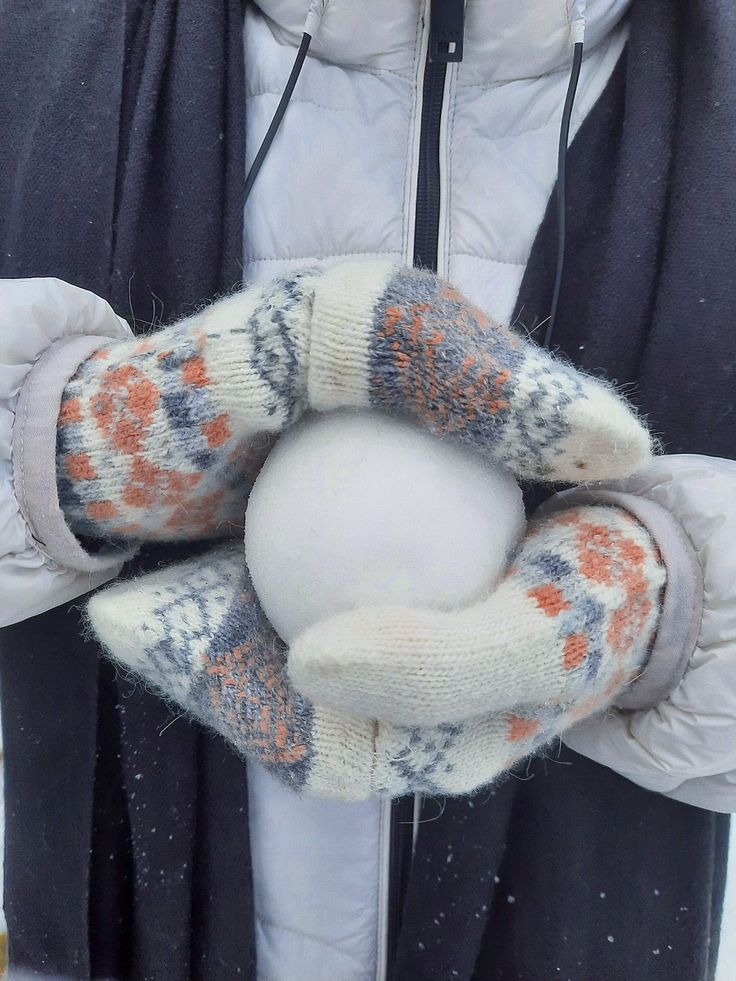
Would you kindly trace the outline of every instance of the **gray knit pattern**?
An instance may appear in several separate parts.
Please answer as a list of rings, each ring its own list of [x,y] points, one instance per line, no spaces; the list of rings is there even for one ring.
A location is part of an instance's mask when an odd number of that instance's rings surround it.
[[[89,606],[90,618],[108,652],[144,679],[147,684],[184,708],[201,723],[223,735],[240,754],[252,756],[294,789],[302,789],[308,778],[313,751],[311,706],[287,684],[285,649],[261,611],[245,567],[241,543],[231,542],[177,566],[175,577],[168,570],[101,592]],[[119,616],[124,613],[125,636],[121,636],[117,621],[110,626],[110,618]],[[107,596],[116,597],[111,605],[105,605]]]
[[[543,478],[552,471],[572,426],[567,408],[576,400],[586,398],[581,375],[505,326],[492,324],[487,316],[451,286],[425,270],[399,270],[391,279],[376,306],[370,345],[370,393],[372,405],[407,412],[435,433],[450,435],[482,451],[519,475]]]
[[[80,535],[111,540],[171,540],[201,538],[225,534],[241,524],[250,486],[270,446],[270,438],[299,416],[305,407],[305,351],[299,347],[306,337],[312,297],[298,277],[282,278],[222,300],[193,317],[139,340],[110,345],[83,362],[64,390],[57,432],[57,481],[60,503],[70,527]]]

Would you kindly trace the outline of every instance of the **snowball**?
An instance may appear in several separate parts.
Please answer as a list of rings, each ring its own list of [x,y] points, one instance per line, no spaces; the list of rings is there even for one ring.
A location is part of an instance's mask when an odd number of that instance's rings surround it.
[[[278,633],[288,644],[305,628],[332,614],[370,605],[402,605],[448,609],[461,608],[488,594],[504,573],[510,553],[524,532],[525,523],[521,492],[512,475],[449,439],[432,436],[408,422],[372,412],[340,412],[306,419],[281,438],[271,452],[251,491],[246,517],[246,557],[253,583],[265,612]]]

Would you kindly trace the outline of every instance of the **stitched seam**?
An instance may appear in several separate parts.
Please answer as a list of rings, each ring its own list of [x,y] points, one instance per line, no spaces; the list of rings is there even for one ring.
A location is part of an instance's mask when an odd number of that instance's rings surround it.
[[[343,950],[334,943],[319,937],[309,932],[281,924],[260,915],[256,918],[261,925],[269,927],[299,936],[302,936],[314,941],[320,945],[336,951],[342,955],[347,959],[361,966],[363,966],[360,960],[353,955]]]
[[[471,82],[459,83],[460,89],[469,89],[490,90],[514,84],[520,82],[529,82],[538,81],[545,78],[551,78],[558,75],[568,75],[570,70],[568,65],[538,75],[524,76],[517,78],[504,79],[487,82]]]
[[[372,69],[366,66],[345,64],[335,62],[320,58],[315,55],[311,56],[326,65],[350,71],[355,71],[375,77],[380,77],[383,75],[390,75],[397,78],[411,86],[413,84],[412,80],[402,73],[397,70],[388,68],[380,68]]]
[[[340,65],[310,51],[309,58],[325,64],[373,75],[389,74],[401,79],[408,81],[397,69],[379,68],[372,69],[367,66],[358,64],[352,65],[348,64]],[[282,44],[277,35],[277,31],[289,37],[289,46],[296,50],[299,45],[299,41],[293,42],[294,34],[262,10],[258,10],[258,13],[267,24],[272,39],[277,44]],[[301,32],[297,37],[301,38]]]
[[[424,9],[423,5],[419,3],[414,40],[414,55],[412,63],[412,80],[411,84],[412,94],[407,124],[405,146],[405,155],[406,165],[404,175],[402,198],[402,248],[400,254],[403,260],[409,253],[408,230],[410,224],[408,212],[409,203],[407,197],[411,188],[410,172],[413,164],[412,139],[416,122],[416,112],[418,85],[417,69],[421,51],[421,40],[423,25]],[[413,247],[411,253],[413,257]]]
[[[332,252],[322,256],[311,255],[289,256],[266,256],[262,257],[252,256],[244,256],[244,263],[273,262],[289,262],[322,261],[337,258],[356,256],[364,257],[371,256],[381,257],[399,255],[403,254],[401,250],[394,249],[381,251],[360,251]],[[527,261],[511,260],[482,255],[473,252],[452,249],[450,257],[465,256],[474,258],[487,262],[494,262],[506,265],[525,266]]]
[[[488,135],[484,137],[485,142],[497,143],[539,131],[556,125],[555,117],[551,116],[547,121],[539,125],[501,134]],[[573,111],[571,119],[571,130],[579,125],[583,120],[582,113]]]
[[[452,280],[450,273],[450,265],[455,254],[452,250],[453,232],[453,216],[454,212],[453,201],[453,186],[452,175],[454,171],[454,134],[457,110],[457,92],[459,72],[458,68],[453,81],[453,90],[452,97],[451,118],[448,124],[448,139],[449,143],[447,187],[448,229],[448,239],[447,244],[448,248],[447,263],[448,277]]]
[[[339,113],[350,113],[356,116],[368,124],[373,124],[373,118],[353,108],[329,106],[308,98],[294,98],[291,104],[307,104],[323,110]],[[483,138],[488,142],[498,142],[537,132],[555,124],[555,119],[551,116],[549,120],[537,126],[525,128],[506,133],[486,136]],[[412,108],[407,131],[407,152],[409,147],[413,118],[413,110]],[[281,93],[269,92],[256,93],[247,97],[246,101],[265,95],[277,96]],[[581,121],[580,113],[574,111],[571,120],[571,127]],[[453,114],[457,113],[457,99],[454,98]],[[408,157],[410,167],[411,161]],[[469,88],[474,86],[465,86]]]
[[[256,99],[262,95],[269,95],[282,96],[284,92],[280,89],[259,89],[248,93],[245,98],[246,102],[250,99]],[[393,72],[367,72],[375,78],[381,78],[386,74],[405,82],[408,87],[412,88],[413,84],[411,79]],[[351,66],[339,65],[335,62],[327,62],[332,67],[339,68],[348,71],[360,71],[360,68],[352,68]],[[310,100],[301,96],[294,96],[290,102],[309,102]]]
[[[260,262],[287,262],[322,261],[337,258],[353,256],[359,256],[361,257],[372,256],[380,257],[398,255],[402,254],[400,250],[371,251],[362,251],[332,252],[323,256],[308,255],[302,256],[270,256],[260,257],[248,256],[244,257],[244,264]]]
[[[350,113],[356,116],[370,125],[374,119],[356,109],[348,107],[343,107],[329,106],[308,98],[303,97],[291,100],[291,105],[301,104],[310,105],[323,110],[340,113]],[[246,97],[246,101],[266,95],[279,96],[278,92],[268,92],[256,93]]]
[[[458,86],[465,89],[474,88],[488,90],[522,81],[526,82],[533,81],[558,75],[568,75],[570,71],[570,65],[568,64],[537,75],[523,76],[518,78],[500,79],[495,81],[474,83],[470,82]],[[595,52],[602,48],[604,44],[611,41],[617,31],[621,30],[622,26],[628,22],[628,14],[625,14],[610,31],[599,40],[597,44],[591,46],[585,45],[585,62]]]
[[[465,256],[475,258],[487,262],[494,262],[505,265],[526,266],[526,261],[509,260],[490,256],[484,256],[470,251],[452,250],[452,256]]]

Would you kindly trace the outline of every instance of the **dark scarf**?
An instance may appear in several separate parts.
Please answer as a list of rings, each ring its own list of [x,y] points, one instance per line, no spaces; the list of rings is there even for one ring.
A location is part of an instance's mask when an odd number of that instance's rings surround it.
[[[50,611],[2,633],[2,716],[6,754],[6,908],[12,964],[76,978],[111,977],[173,980],[252,977],[253,937],[244,766],[221,741],[182,719],[168,726],[174,714],[160,701],[116,676],[92,643],[84,643],[76,605]],[[141,326],[182,315],[194,304],[233,286],[241,279],[244,118],[241,3],[237,0],[79,0],[74,4],[40,0],[0,6],[0,276],[58,276],[106,296],[119,313]]]
[[[157,700],[116,679],[92,645],[81,641],[78,614],[69,606],[6,630],[2,637],[2,705],[6,758],[6,906],[13,963],[82,978],[102,975],[180,981],[254,976],[252,918],[243,767],[219,740],[172,716]],[[241,250],[244,103],[239,4],[236,0],[160,0],[155,4],[81,0],[73,10],[49,0],[0,13],[0,276],[58,275],[106,296],[123,316],[165,321],[238,281]],[[636,0],[628,55],[571,148],[568,262],[555,342],[581,365],[628,383],[670,448],[735,456],[733,378],[736,350],[728,335],[735,305],[734,134],[736,130],[736,16],[730,0]],[[540,763],[472,801],[427,805],[406,903],[396,974],[401,979],[491,978],[701,981],[712,974],[725,860],[727,819],[650,794],[570,752]],[[554,255],[554,222],[550,213],[541,228],[521,291],[520,319],[530,327],[547,315]]]
[[[709,3],[638,0],[632,10],[630,43],[602,98],[581,128],[568,156],[569,220],[566,269],[554,343],[581,367],[616,380],[641,407],[670,452],[695,452],[736,458],[736,345],[732,327],[736,306],[736,12],[731,0]],[[695,981],[712,977],[716,964],[729,818],[690,807],[649,792],[567,750],[553,747],[544,759],[520,767],[507,783],[467,801],[427,802],[407,897],[396,978],[400,981],[454,978],[595,981]],[[537,236],[518,300],[517,319],[531,329],[548,315],[556,254],[556,225],[553,201]],[[455,860],[445,863],[450,846]]]

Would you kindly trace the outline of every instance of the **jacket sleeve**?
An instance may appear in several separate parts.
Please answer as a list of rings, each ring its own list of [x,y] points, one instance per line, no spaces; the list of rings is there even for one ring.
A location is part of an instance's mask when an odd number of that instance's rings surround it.
[[[736,462],[696,455],[660,456],[639,475],[616,484],[559,493],[544,508],[551,510],[593,500],[626,507],[648,526],[662,553],[668,575],[657,634],[646,669],[631,685],[614,709],[578,724],[562,737],[571,749],[611,768],[641,786],[695,806],[722,812],[736,812],[736,507]]]
[[[82,289],[51,278],[0,280],[0,626],[26,619],[74,598],[116,576],[131,553],[111,546],[89,553],[70,531],[60,509],[56,487],[56,426],[63,389],[82,361],[111,340],[132,337],[130,328],[104,300]]]

